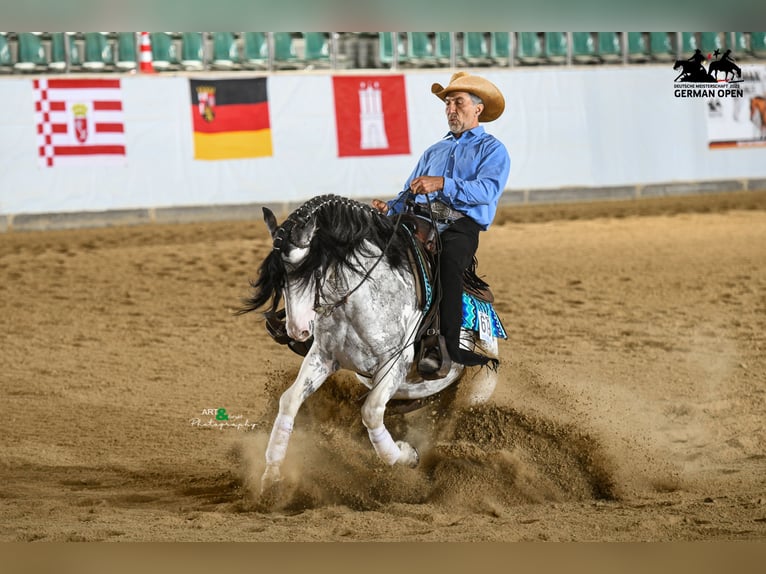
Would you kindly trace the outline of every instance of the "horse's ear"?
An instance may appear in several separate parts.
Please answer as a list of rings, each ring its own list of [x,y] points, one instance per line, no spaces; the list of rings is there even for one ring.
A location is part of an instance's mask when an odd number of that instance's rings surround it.
[[[263,210],[264,220],[266,223],[270,233],[273,238],[278,226],[276,218],[273,212],[269,208],[264,206],[262,209]]]
[[[312,218],[299,227],[295,227],[291,230],[290,239],[293,244],[298,247],[308,247],[316,229],[316,221]]]

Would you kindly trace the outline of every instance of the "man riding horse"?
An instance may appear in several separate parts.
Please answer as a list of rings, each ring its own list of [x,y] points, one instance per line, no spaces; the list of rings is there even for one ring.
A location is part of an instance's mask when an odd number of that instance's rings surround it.
[[[462,321],[463,273],[472,264],[479,242],[479,232],[487,230],[491,224],[510,172],[510,157],[504,145],[480,126],[480,122],[490,122],[500,117],[504,110],[505,100],[499,89],[486,79],[463,72],[456,72],[446,87],[434,82],[430,91],[444,102],[449,132],[424,152],[404,185],[404,189],[395,199],[385,202],[374,198],[372,205],[384,214],[396,214],[406,209],[406,199],[414,192],[416,204],[430,206],[432,218],[436,221],[441,243],[439,270],[441,285],[440,328],[450,359],[467,366],[486,365],[489,358],[460,348],[460,332]],[[435,348],[433,355],[424,357],[422,367],[437,369],[441,360]]]

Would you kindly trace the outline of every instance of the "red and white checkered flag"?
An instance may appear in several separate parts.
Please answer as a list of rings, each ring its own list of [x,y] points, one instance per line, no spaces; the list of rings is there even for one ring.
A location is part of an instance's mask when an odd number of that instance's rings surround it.
[[[39,165],[49,167],[67,165],[124,165],[126,161],[126,148],[120,79],[49,79],[44,78],[33,80],[36,101],[35,110],[38,138]]]

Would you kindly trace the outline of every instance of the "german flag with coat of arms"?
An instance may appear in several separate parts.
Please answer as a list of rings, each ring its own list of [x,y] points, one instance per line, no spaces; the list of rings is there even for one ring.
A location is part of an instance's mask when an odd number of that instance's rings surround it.
[[[269,106],[267,94],[267,77],[246,79],[206,80],[190,79],[194,146],[194,158],[201,160],[218,160],[266,157],[273,155],[270,122]]]

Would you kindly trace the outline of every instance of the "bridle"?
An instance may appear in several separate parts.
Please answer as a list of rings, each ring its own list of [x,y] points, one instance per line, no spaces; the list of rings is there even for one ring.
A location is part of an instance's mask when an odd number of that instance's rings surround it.
[[[384,257],[395,238],[403,213],[401,212],[394,223],[393,232],[381,252],[375,259],[374,263],[369,267],[356,285],[336,301],[322,303],[321,285],[323,273],[319,267],[313,271],[314,286],[314,294],[313,311],[324,317],[331,315],[334,311],[348,302],[349,297],[359,289],[371,276],[373,271]],[[273,250],[280,252],[287,237],[292,245],[299,248],[310,248],[310,241],[301,244],[294,235],[297,223],[299,227],[304,226],[310,221],[317,209],[331,202],[341,202],[357,207],[358,203],[351,203],[343,198],[334,198],[315,207],[313,211],[305,214],[298,211],[293,213],[283,225],[275,232],[273,242]],[[383,216],[378,211],[371,207],[369,209],[374,211],[376,216]]]

